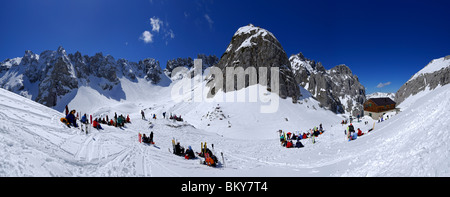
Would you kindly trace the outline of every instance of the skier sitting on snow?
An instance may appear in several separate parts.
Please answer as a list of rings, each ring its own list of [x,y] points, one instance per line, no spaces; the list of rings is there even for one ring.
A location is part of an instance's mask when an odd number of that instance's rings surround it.
[[[208,154],[210,153],[206,153],[205,156],[205,161],[203,162],[204,164],[209,166],[216,167],[216,162],[213,157]]]
[[[193,151],[191,146],[189,146],[185,153],[185,159],[194,159],[195,157],[194,151]]]
[[[286,148],[290,148],[294,146],[293,145],[292,141],[288,141],[286,145]]]
[[[317,127],[315,127],[314,132],[314,136],[317,137],[321,134],[320,133]]]
[[[98,119],[96,118],[93,122],[93,127],[97,129],[97,130],[101,130],[99,129],[103,130],[103,129],[99,123],[98,124]]]
[[[174,150],[174,154],[176,155],[183,156],[185,151],[184,152],[184,148],[180,146],[180,143],[179,142],[175,145]]]
[[[75,112],[77,111],[73,110],[66,116],[66,118],[69,124],[75,127],[78,127],[78,124],[77,126],[76,121]]]
[[[131,123],[129,115],[127,115],[126,122],[127,123]]]
[[[302,143],[301,144],[300,139],[297,139],[296,145],[295,146],[296,148],[300,148],[304,147]]]
[[[356,131],[352,136],[352,140],[356,140],[358,135],[357,135]]]
[[[149,137],[147,137],[145,133],[144,135],[143,133],[142,142],[146,144],[150,143]]]
[[[296,138],[298,137],[294,134],[293,133],[291,139],[294,140],[298,139]]]
[[[360,130],[360,128],[358,128],[358,134],[356,135],[361,136],[365,134],[361,132],[363,131]]]

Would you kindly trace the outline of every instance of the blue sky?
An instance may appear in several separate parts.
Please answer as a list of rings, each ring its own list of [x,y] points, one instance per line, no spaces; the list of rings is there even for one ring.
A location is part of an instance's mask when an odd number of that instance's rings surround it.
[[[358,77],[369,93],[377,91],[394,92],[414,74],[433,60],[450,54],[450,1],[425,0],[419,1],[372,0],[346,1],[293,1],[273,0],[269,1],[231,0],[137,0],[130,1],[106,0],[25,0],[9,1],[1,0],[0,5],[0,60],[22,56],[25,50],[31,50],[37,54],[45,50],[55,50],[62,45],[69,54],[79,51],[83,54],[92,55],[99,52],[134,61],[150,57],[159,60],[163,68],[168,60],[180,57],[196,57],[197,53],[212,54],[221,57],[236,30],[240,27],[251,23],[271,31],[281,43],[288,56],[301,52],[308,58],[321,62],[328,69],[340,64],[347,64]]]

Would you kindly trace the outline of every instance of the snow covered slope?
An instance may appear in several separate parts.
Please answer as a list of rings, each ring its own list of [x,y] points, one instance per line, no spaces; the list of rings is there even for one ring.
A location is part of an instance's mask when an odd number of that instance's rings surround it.
[[[219,103],[211,102],[191,103],[167,101],[157,96],[150,100],[134,98],[137,102],[124,101],[111,103],[104,102],[107,98],[100,97],[92,113],[96,116],[107,114],[111,117],[116,112],[130,115],[132,122],[123,129],[106,126],[101,131],[93,130],[87,135],[76,129],[70,129],[62,125],[58,120],[63,114],[0,88],[0,176],[161,176],[165,177],[188,176],[391,176],[450,176],[449,157],[449,122],[447,114],[450,109],[450,86],[447,85],[436,89],[417,99],[411,107],[381,123],[375,123],[369,117],[354,126],[366,132],[375,124],[375,130],[351,142],[347,141],[344,134],[345,126],[339,124],[342,118],[330,112],[316,107],[317,101],[304,98],[297,104],[284,100],[280,100],[280,111],[271,115],[256,113],[259,109],[258,103]],[[189,144],[197,153],[201,142],[207,142],[209,147],[214,144],[216,154],[224,153],[225,165],[219,156],[222,167],[217,169],[198,164],[200,159],[186,160],[168,152],[174,137],[186,148]],[[287,132],[303,132],[322,123],[326,132],[317,138],[314,144],[308,139],[301,142],[306,146],[301,149],[287,149],[280,146],[277,132],[279,128]],[[138,143],[137,133],[149,133],[154,131],[156,146],[146,146]],[[186,122],[174,122],[160,117],[164,111],[183,116]],[[143,108],[148,118],[155,113],[159,119],[141,120],[139,112]],[[86,98],[99,96],[86,94],[89,90],[80,91]],[[73,103],[70,108],[81,108],[82,104]],[[125,93],[131,98],[138,93]],[[370,121],[366,126],[363,121]]]
[[[366,98],[367,100],[371,98],[378,98],[387,97],[393,100],[395,99],[395,93],[389,93],[379,92],[376,92],[366,95]]]
[[[430,63],[421,70],[411,77],[411,78],[408,82],[413,80],[422,75],[430,73],[433,73],[440,70],[450,67],[450,55],[448,56],[437,59],[432,60]]]
[[[426,66],[421,70],[414,75],[413,77],[400,87],[395,96],[395,100],[397,103],[401,103],[409,97],[414,96],[418,94],[424,94],[421,92],[427,92],[441,86],[444,86],[450,83],[450,56],[446,56],[438,59],[433,60]]]

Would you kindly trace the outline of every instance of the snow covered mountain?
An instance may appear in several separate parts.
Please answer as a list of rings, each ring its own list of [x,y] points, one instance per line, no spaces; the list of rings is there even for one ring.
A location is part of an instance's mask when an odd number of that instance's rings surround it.
[[[101,94],[117,100],[124,99],[120,79],[125,79],[136,82],[139,79],[144,79],[158,85],[166,86],[171,82],[162,71],[158,61],[151,59],[142,60],[137,63],[128,61],[124,59],[115,60],[112,56],[99,53],[92,57],[84,56],[78,52],[74,54],[66,54],[65,48],[60,47],[55,51],[45,51],[38,55],[30,51],[26,51],[24,56],[20,58],[8,59],[0,63],[0,87],[16,93],[58,110],[62,110],[67,103],[75,97],[78,88],[85,87],[90,87],[96,90]]]
[[[414,75],[396,92],[395,99],[396,103],[402,103],[406,99],[411,96],[413,96],[421,92],[435,89],[437,87],[443,86],[450,83],[450,55],[448,56],[433,60],[426,66],[421,70]]]
[[[395,93],[389,93],[379,92],[375,92],[373,93],[372,93],[368,95],[366,95],[366,100],[370,99],[371,98],[378,98],[387,97],[395,101]]]
[[[326,70],[321,63],[304,57],[302,53],[290,56],[290,60],[293,70],[295,76],[296,82],[306,89],[320,102],[322,106],[336,113],[348,113],[355,116],[363,112],[363,104],[365,101],[365,88],[359,81],[357,76],[352,74],[351,69],[344,65],[339,65],[329,70]]]
[[[233,91],[242,89],[237,85],[236,80],[227,80],[227,68],[242,68],[250,72],[251,68],[255,68],[256,76],[257,80],[253,81],[244,77],[245,82],[244,88],[250,86],[257,84],[265,86],[269,89],[276,87],[271,87],[271,68],[279,68],[279,96],[284,99],[291,97],[294,104],[301,96],[301,92],[294,78],[289,60],[285,52],[280,43],[272,33],[265,29],[249,24],[249,25],[239,28],[233,36],[230,43],[218,62],[217,67],[222,70],[223,76],[223,87],[217,87],[217,90]],[[260,68],[267,68],[267,73],[260,73]],[[267,79],[265,84],[260,76]],[[210,83],[214,86],[214,88],[216,84]],[[228,90],[226,87],[232,87]],[[234,87],[230,84],[234,84]]]

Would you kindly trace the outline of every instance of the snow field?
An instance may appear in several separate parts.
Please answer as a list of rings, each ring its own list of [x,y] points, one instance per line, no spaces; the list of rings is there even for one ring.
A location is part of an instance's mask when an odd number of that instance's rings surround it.
[[[152,97],[137,97],[138,91],[125,91],[126,98],[135,98],[135,101],[128,100],[116,101],[90,93],[89,89],[80,89],[74,100],[69,104],[69,108],[81,108],[97,117],[108,114],[111,119],[115,112],[125,115],[129,114],[132,122],[122,129],[102,125],[104,130],[98,131],[94,129],[87,135],[74,128],[68,128],[59,121],[63,114],[20,96],[0,89],[0,176],[134,176],[180,177],[239,176],[415,176],[449,176],[449,123],[447,115],[449,108],[450,86],[443,86],[416,98],[397,115],[390,114],[390,119],[380,123],[375,123],[375,130],[349,143],[344,134],[347,125],[339,124],[346,116],[333,114],[317,106],[317,102],[310,98],[303,98],[297,105],[288,100],[280,99],[279,112],[272,114],[259,114],[260,103],[174,102],[166,99],[169,91],[163,88],[155,94],[149,88],[146,94]],[[174,138],[186,148],[191,145],[195,152],[199,152],[201,142],[207,142],[209,149],[214,143],[214,151],[222,164],[221,168],[212,168],[199,164],[201,159],[189,160],[174,155],[168,150],[173,148],[170,141]],[[281,129],[286,132],[303,133],[322,123],[326,133],[319,136],[314,144],[308,139],[301,140],[305,147],[300,149],[293,148],[287,149],[281,146],[277,131]],[[365,134],[372,127],[375,121],[365,116],[359,123],[354,122],[355,129],[360,128]],[[155,146],[142,145],[138,141],[138,133],[144,133],[148,135],[153,130]],[[181,115],[185,122],[176,122],[162,118],[162,113]],[[147,120],[141,120],[140,109],[145,111]],[[82,102],[81,98],[88,100],[99,99],[94,103]],[[222,160],[220,152],[224,152],[225,166]],[[157,120],[151,119],[153,113],[157,114]],[[215,110],[218,103],[221,110]],[[366,126],[363,121],[370,121]]]

